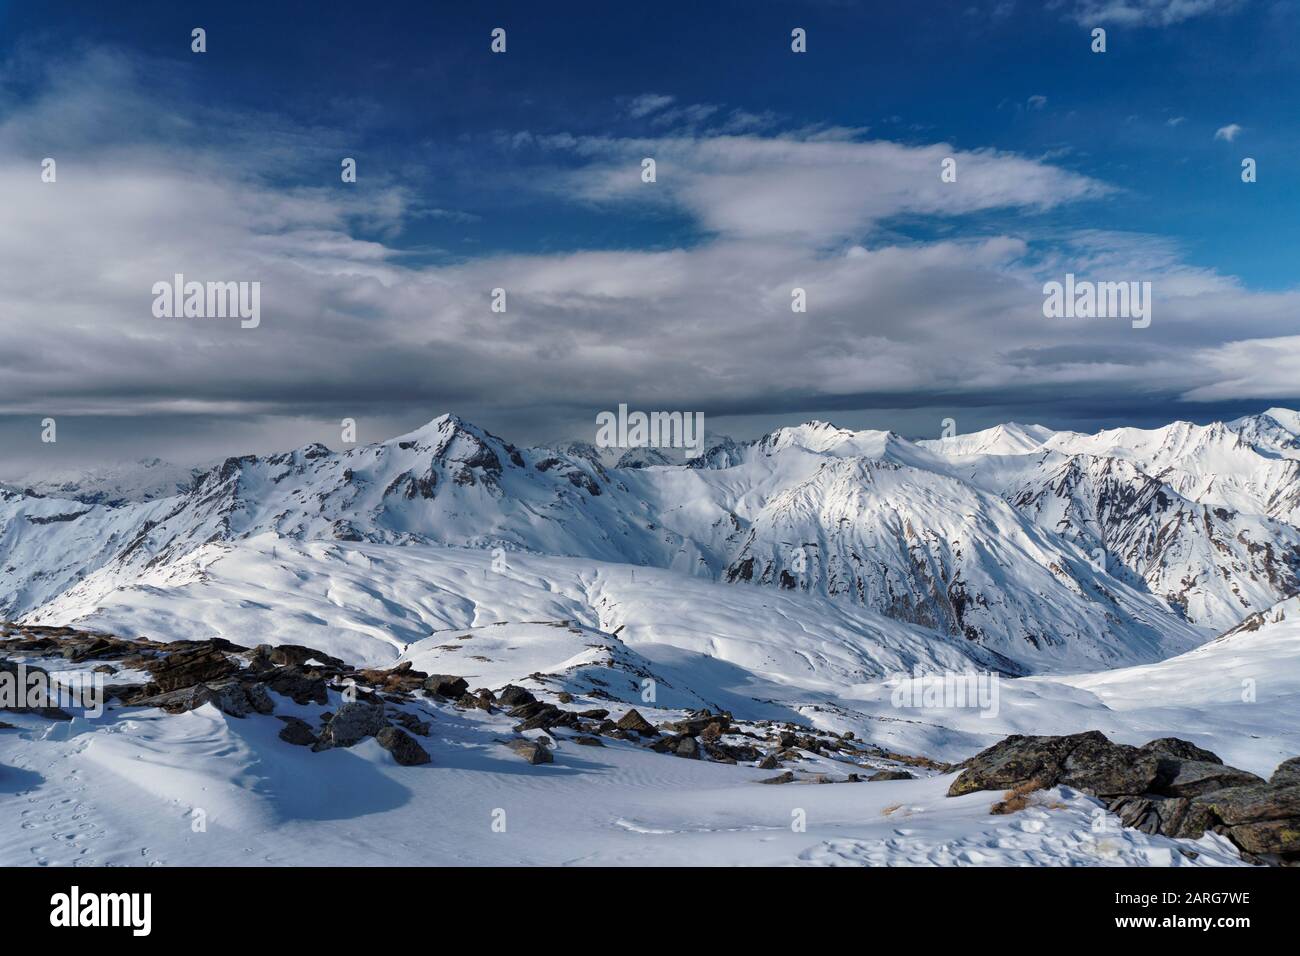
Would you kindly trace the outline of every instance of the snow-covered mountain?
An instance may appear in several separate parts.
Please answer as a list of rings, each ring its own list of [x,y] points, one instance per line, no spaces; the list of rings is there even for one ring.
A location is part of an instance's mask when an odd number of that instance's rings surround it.
[[[149,458],[136,461],[113,463],[91,468],[77,468],[7,474],[2,483],[9,491],[21,491],[40,496],[78,501],[87,504],[116,505],[154,500],[184,493],[206,469],[176,465],[157,458]]]
[[[1300,458],[1300,412],[1281,408],[1271,408],[1257,415],[1243,417],[1228,423],[1228,427],[1239,434],[1246,441],[1260,451],[1272,451],[1287,458]]]
[[[1174,424],[1160,430],[1118,429],[1087,435],[1016,424],[931,442],[912,442],[891,431],[848,431],[820,421],[777,430],[753,442],[723,441],[689,464],[609,468],[589,445],[522,449],[450,414],[392,440],[336,453],[318,443],[278,455],[229,458],[173,497],[111,506],[0,491],[0,616],[40,615],[54,607],[87,612],[211,544],[259,537],[482,549],[496,554],[525,553],[662,569],[732,587],[793,591],[809,603],[845,604],[963,643],[1009,672],[1096,668],[1164,659],[1299,591],[1300,531],[1293,523],[1297,462],[1251,443],[1265,417],[1283,429],[1286,417],[1275,409],[1243,426]]]
[[[1079,544],[1113,575],[1138,583],[1190,621],[1221,629],[1300,590],[1300,548],[1296,504],[1300,499],[1300,462],[1279,456],[1272,446],[1284,444],[1284,423],[1296,419],[1295,413],[1277,410],[1232,423],[1201,426],[1181,421],[1159,429],[1110,429],[1092,435],[1052,431],[1039,426],[1002,426],[979,433],[920,443],[944,456],[960,477],[1002,497],[1037,524]]]
[[[1044,442],[1044,447],[1067,453],[1122,458],[1133,462],[1142,472],[1165,483],[1188,499],[1241,512],[1267,515],[1294,524],[1300,521],[1300,461],[1279,458],[1252,445],[1245,436],[1220,422],[1202,426],[1187,422],[1177,422],[1159,429],[1112,429],[1088,436],[1060,432]]]

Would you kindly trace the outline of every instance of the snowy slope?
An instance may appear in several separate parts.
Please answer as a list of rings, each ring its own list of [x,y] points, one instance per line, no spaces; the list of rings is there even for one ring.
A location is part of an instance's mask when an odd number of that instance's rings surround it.
[[[1036,676],[1002,681],[997,715],[935,706],[921,712],[926,726],[910,728],[899,747],[929,747],[931,752],[958,755],[991,743],[1007,734],[1066,734],[1096,728],[1118,741],[1136,744],[1164,736],[1184,737],[1220,755],[1227,763],[1266,776],[1283,760],[1300,752],[1300,598],[1292,598],[1249,618],[1241,626],[1188,653],[1158,663],[1075,675]],[[870,683],[854,689],[850,705],[858,714],[897,715],[889,700],[895,685]]]
[[[921,666],[928,670],[997,667],[999,660],[975,645],[881,617],[854,605],[822,602],[803,595],[728,586],[663,570],[572,559],[513,554],[504,559],[480,550],[333,542],[300,542],[267,534],[232,545],[211,543],[180,562],[155,566],[133,584],[105,594],[90,588],[76,589],[26,618],[30,624],[75,624],[122,635],[167,639],[224,637],[237,643],[304,643],[361,665],[391,666],[401,655],[429,650],[422,642],[437,635],[434,647],[469,629],[537,624],[549,640],[557,637],[548,624],[568,620],[598,641],[610,634],[666,672],[710,674],[711,685],[728,695],[773,696],[782,688],[802,689],[791,700],[817,699],[849,684]],[[469,663],[461,664],[467,675],[489,677]],[[525,665],[511,659],[501,665],[515,670]]]

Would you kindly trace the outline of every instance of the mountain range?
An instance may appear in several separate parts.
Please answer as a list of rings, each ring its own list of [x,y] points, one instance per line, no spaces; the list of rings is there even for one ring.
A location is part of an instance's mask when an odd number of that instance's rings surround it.
[[[234,457],[196,475],[158,462],[141,469],[157,481],[132,480],[123,470],[0,487],[0,617],[44,623],[83,623],[171,569],[187,567],[203,549],[259,538],[429,546],[570,559],[663,570],[707,584],[700,601],[724,588],[761,596],[782,591],[803,602],[808,621],[845,613],[868,642],[904,626],[915,649],[894,664],[935,663],[925,645],[957,649],[974,665],[1013,674],[1090,670],[1157,661],[1188,650],[1300,591],[1300,414],[1284,408],[1228,422],[1080,433],[1015,424],[934,440],[913,441],[888,431],[851,431],[818,421],[776,430],[752,442],[721,439],[698,460],[660,465],[653,449],[637,450],[616,467],[583,442],[523,449],[451,414],[391,440],[336,452],[316,443],[276,455]]]

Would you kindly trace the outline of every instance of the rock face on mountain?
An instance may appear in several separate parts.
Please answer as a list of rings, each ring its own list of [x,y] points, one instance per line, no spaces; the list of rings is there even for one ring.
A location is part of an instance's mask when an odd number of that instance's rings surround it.
[[[1216,755],[1178,738],[1161,738],[1138,747],[1113,743],[1098,731],[1065,736],[1012,736],[969,759],[949,789],[949,797],[984,790],[1004,790],[1022,793],[1064,785],[1097,797],[1128,826],[1175,838],[1199,838],[1208,830],[1225,835],[1250,859],[1260,863],[1300,865],[1300,757],[1283,762],[1267,782],[1254,774],[1224,765]]]

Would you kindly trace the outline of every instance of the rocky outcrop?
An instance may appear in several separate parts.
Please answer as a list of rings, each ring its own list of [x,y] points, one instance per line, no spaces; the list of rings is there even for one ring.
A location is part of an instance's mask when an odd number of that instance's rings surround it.
[[[177,650],[147,663],[146,667],[159,691],[165,693],[224,678],[238,671],[240,667],[216,646],[206,644],[186,649]]]
[[[1019,795],[1063,784],[1098,798],[1128,826],[1152,834],[1196,839],[1209,830],[1226,836],[1253,863],[1300,864],[1300,757],[1284,761],[1267,782],[1253,773],[1224,765],[1218,756],[1179,738],[1162,738],[1137,747],[1112,742],[1098,731],[1065,736],[1031,736],[1013,735],[964,762],[962,772],[950,786],[948,796],[988,790],[1013,791]]]
[[[175,714],[186,712],[210,703],[229,716],[244,718],[251,713],[270,714],[274,711],[274,703],[261,684],[233,679],[211,684],[201,684],[151,696],[136,696],[131,701],[132,706],[157,707],[168,713]]]

